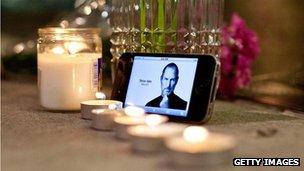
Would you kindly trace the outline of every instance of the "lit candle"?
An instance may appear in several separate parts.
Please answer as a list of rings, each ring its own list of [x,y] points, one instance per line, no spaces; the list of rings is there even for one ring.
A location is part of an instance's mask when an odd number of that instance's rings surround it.
[[[183,124],[171,123],[165,123],[168,119],[167,117],[158,115],[148,115],[146,118],[146,125],[142,125],[129,127],[127,131],[130,136],[131,146],[134,151],[139,152],[159,152],[163,150],[164,148],[164,139],[168,138],[168,137],[176,135],[182,132],[186,127],[187,126]]]
[[[99,100],[101,99],[105,99],[105,95],[103,93],[99,92],[97,92],[95,96],[97,97],[95,98],[100,98],[95,100],[90,100],[84,101],[80,103],[81,105],[81,117],[84,119],[92,119],[92,110],[95,109],[121,109],[122,107],[122,102],[114,100]]]
[[[117,138],[122,139],[128,139],[128,135],[126,129],[128,128],[126,127],[132,126],[145,124],[145,113],[144,109],[134,106],[129,106],[124,109],[124,111],[125,115],[116,117],[114,118],[115,128],[115,134]]]
[[[38,63],[38,85],[40,93],[40,102],[43,107],[50,110],[79,110],[81,101],[92,99],[100,87],[99,82],[101,76],[99,71],[100,67],[98,60],[102,58],[100,37],[98,35],[101,30],[95,29],[73,29],[51,28],[43,28],[38,31],[40,36],[37,47],[38,49],[37,57]]]
[[[93,110],[92,111],[92,120],[91,127],[95,129],[100,130],[109,131],[113,129],[114,123],[114,117],[122,115],[121,111],[113,109],[95,109]]]
[[[159,152],[164,150],[164,140],[169,137],[172,136],[176,135],[182,132],[186,127],[187,126],[183,124],[171,123],[163,123],[161,124],[152,126],[146,125],[142,125],[129,127],[127,131],[130,136],[131,145],[132,149],[136,152]]]
[[[58,110],[80,110],[80,102],[86,100],[94,98],[94,95],[97,90],[98,85],[93,81],[99,78],[94,78],[96,74],[93,74],[99,72],[94,67],[97,63],[98,58],[100,58],[101,54],[95,53],[83,53],[79,54],[38,54],[38,70],[40,89],[40,95],[41,105],[47,109]]]
[[[191,126],[184,130],[182,135],[171,137],[166,140],[166,146],[169,150],[170,158],[173,163],[180,165],[203,166],[218,165],[230,161],[232,157],[233,150],[236,144],[234,139],[227,135],[213,133],[209,133],[207,129],[203,127]]]
[[[192,143],[196,145],[198,144],[202,144],[202,142],[206,140],[209,135],[209,133],[207,129],[203,127],[193,126],[189,126],[191,127],[187,127],[183,132],[183,138],[188,142]]]

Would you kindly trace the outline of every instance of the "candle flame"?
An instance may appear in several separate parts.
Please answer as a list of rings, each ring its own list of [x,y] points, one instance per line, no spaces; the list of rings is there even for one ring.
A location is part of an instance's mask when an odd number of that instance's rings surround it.
[[[147,115],[145,118],[145,123],[149,126],[156,126],[167,121],[168,119],[167,117],[154,114],[149,114],[151,115]]]
[[[106,98],[106,95],[102,92],[96,92],[95,95],[96,99],[103,100],[107,99]]]
[[[142,108],[134,106],[127,106],[124,110],[126,115],[130,116],[131,117],[140,117],[144,116],[145,112],[146,111]]]
[[[200,143],[206,140],[209,135],[209,133],[207,129],[203,127],[197,126],[190,126],[186,128],[183,132],[183,138],[187,141],[191,143]]]
[[[65,46],[68,50],[70,54],[75,54],[87,48],[88,48],[86,44],[81,42],[67,42],[69,43],[64,43]],[[83,39],[79,37],[79,41],[80,41]]]
[[[102,109],[94,109],[93,108],[92,113],[96,114],[100,114],[104,112],[106,110]]]
[[[65,50],[64,48],[60,46],[57,46],[53,48],[52,51],[54,54],[62,54],[66,51]]]

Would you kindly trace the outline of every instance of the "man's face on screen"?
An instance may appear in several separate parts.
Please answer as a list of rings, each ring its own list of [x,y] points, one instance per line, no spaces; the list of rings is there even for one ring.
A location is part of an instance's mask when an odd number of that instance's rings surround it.
[[[162,76],[161,77],[161,88],[162,96],[167,96],[171,94],[174,90],[178,80],[178,78],[176,74],[176,69],[173,67],[170,67],[166,68]]]

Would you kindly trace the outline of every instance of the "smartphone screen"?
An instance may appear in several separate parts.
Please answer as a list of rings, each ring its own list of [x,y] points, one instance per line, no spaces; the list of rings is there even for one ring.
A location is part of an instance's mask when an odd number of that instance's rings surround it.
[[[187,117],[195,75],[198,62],[198,58],[169,57],[139,56],[135,56],[134,59],[129,82],[125,102],[125,107],[132,105],[144,108],[146,112],[183,117]]]

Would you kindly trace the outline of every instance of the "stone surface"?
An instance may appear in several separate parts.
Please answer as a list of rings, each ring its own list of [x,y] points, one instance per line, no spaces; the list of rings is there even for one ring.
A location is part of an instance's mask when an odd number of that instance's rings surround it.
[[[42,170],[46,171],[51,170],[126,170],[188,170],[189,168],[177,168],[167,163],[167,158],[166,153],[160,154],[135,154],[131,152],[128,142],[119,141],[114,138],[112,132],[102,132],[93,130],[89,128],[90,121],[81,119],[80,113],[60,113],[45,111],[39,106],[37,89],[35,82],[27,81],[2,81],[2,169],[6,171],[14,171],[20,170],[27,171]],[[304,155],[304,120],[299,118],[282,115],[291,112],[284,112],[254,103],[241,100],[232,102],[216,101],[214,116],[206,126],[212,131],[229,134],[235,136],[238,141],[238,146],[235,153],[235,157],[300,157],[303,163]],[[253,167],[249,170],[303,170],[303,168],[297,167]],[[221,166],[207,170],[247,170],[250,168],[226,166]],[[259,136],[261,131],[277,130],[269,136]],[[109,88],[105,88],[104,91],[109,92]],[[201,170],[204,168],[190,168],[195,169]]]

